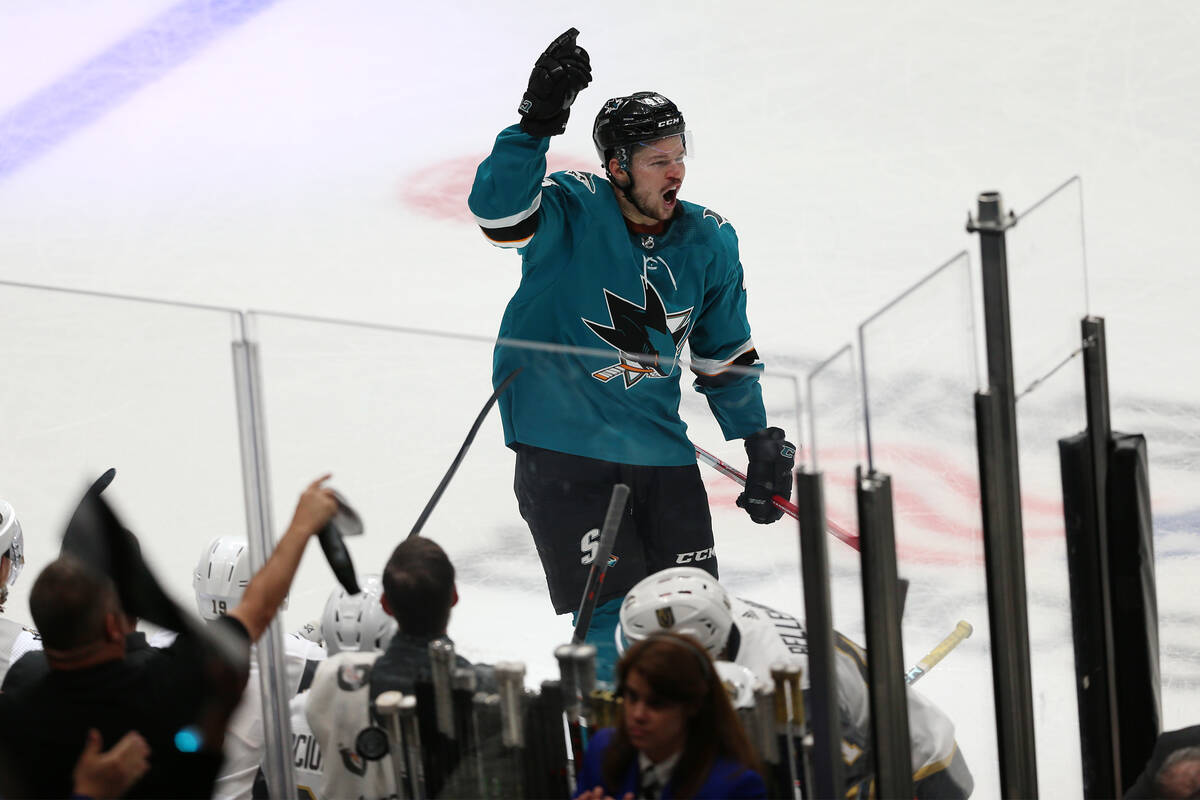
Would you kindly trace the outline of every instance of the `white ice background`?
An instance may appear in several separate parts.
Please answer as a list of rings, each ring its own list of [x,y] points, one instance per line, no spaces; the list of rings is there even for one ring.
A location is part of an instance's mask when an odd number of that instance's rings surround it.
[[[731,218],[739,233],[756,344],[774,373],[764,380],[771,419],[805,442],[795,406],[797,380],[853,337],[859,322],[963,249],[973,275],[979,251],[963,227],[978,192],[996,189],[1018,213],[1076,174],[1083,181],[1014,228],[1012,249],[1046,267],[1043,300],[1106,317],[1115,427],[1148,434],[1156,530],[1166,729],[1200,722],[1195,584],[1200,506],[1195,247],[1196,184],[1200,181],[1200,7],[1184,2],[848,3],[519,3],[125,2],[59,2],[0,4],[0,280],[468,334],[458,339],[257,315],[275,528],[282,531],[302,485],[325,469],[364,515],[368,533],[351,545],[361,572],[377,571],[425,503],[489,391],[490,344],[519,274],[518,256],[489,247],[464,210],[472,169],[514,113],[533,59],[552,38],[574,24],[591,54],[595,80],[578,100],[568,132],[551,145],[551,168],[595,168],[589,122],[604,98],[654,87],[678,102],[699,142],[682,194]],[[110,465],[119,473],[109,493],[174,595],[191,603],[191,569],[208,538],[245,529],[230,350],[235,318],[222,311],[189,310],[0,286],[0,492],[22,515],[28,562],[5,613],[28,622],[27,593],[85,484]],[[979,526],[962,505],[975,461],[936,386],[954,384],[969,405],[973,364],[942,359],[947,374],[882,372],[899,383],[896,484],[936,533],[901,542],[901,574],[914,580],[905,621],[905,657],[913,662],[964,617],[977,631],[919,687],[951,713],[982,798],[999,794],[984,591],[977,539],[935,535]],[[569,624],[550,613],[537,558],[511,496],[512,460],[493,415],[427,527],[458,565],[461,597],[450,632],[468,658],[525,660],[531,685],[554,674],[551,648],[569,637]],[[1042,797],[1081,794],[1055,439],[1079,428],[1077,358],[1022,401],[1023,475],[1039,775]],[[801,612],[795,528],[754,526],[733,506],[733,484],[707,474],[723,577],[737,594]],[[291,628],[317,616],[333,581],[318,553],[308,552],[284,617]],[[861,638],[856,556],[831,540],[836,626]],[[684,412],[697,442],[737,461],[739,443],[725,444],[686,381]],[[932,315],[914,311],[887,363],[936,354],[920,336]],[[854,439],[848,432],[841,458],[828,463],[832,512],[844,498]],[[952,288],[941,304],[949,326],[968,302]]]

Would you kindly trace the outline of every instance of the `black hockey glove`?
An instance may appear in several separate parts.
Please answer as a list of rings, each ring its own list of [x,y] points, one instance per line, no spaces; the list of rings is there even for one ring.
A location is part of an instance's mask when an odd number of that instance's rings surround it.
[[[744,439],[748,459],[747,478],[744,492],[737,498],[737,505],[745,509],[753,521],[760,524],[773,523],[782,517],[783,511],[774,505],[771,498],[776,494],[790,500],[792,484],[792,474],[795,458],[795,446],[786,440],[784,431],[776,427],[768,427]]]
[[[547,137],[564,133],[571,105],[579,92],[591,82],[590,60],[587,51],[575,44],[579,31],[573,27],[553,41],[536,62],[529,79],[528,87],[519,107],[521,129],[532,136]]]

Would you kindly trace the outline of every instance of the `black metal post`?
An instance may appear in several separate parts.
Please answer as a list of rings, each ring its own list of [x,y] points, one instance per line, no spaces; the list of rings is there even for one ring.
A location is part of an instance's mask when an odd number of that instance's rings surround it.
[[[1075,662],[1084,794],[1086,798],[1119,797],[1122,793],[1120,744],[1107,515],[1107,480],[1109,443],[1111,435],[1104,327],[1102,319],[1086,317],[1082,322],[1084,383],[1088,426],[1085,435],[1059,444],[1062,461]],[[1074,475],[1067,471],[1074,465]]]
[[[814,740],[811,756],[813,782],[809,788],[811,799],[841,798],[844,794],[835,646],[833,636],[826,526],[822,474],[801,469],[796,474],[796,503],[800,512],[798,520],[802,579],[804,593],[810,691],[809,720]]]
[[[969,222],[967,230],[979,233],[989,390],[976,395],[977,437],[979,452],[984,538],[1000,770],[1001,792],[1005,798],[1037,798],[1036,754],[1034,733],[1018,451],[1005,233],[1015,220],[1004,215],[999,192],[985,192],[978,197],[978,218]]]
[[[866,624],[870,701],[876,774],[876,796],[883,798],[911,798],[913,794],[908,713],[901,629],[892,497],[889,475],[873,472],[865,477],[859,468],[857,478],[857,503],[860,535],[864,613]]]

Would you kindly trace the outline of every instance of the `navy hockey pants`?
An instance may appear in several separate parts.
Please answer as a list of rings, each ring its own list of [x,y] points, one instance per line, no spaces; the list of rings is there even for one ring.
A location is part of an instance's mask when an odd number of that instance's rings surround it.
[[[598,603],[621,597],[641,579],[657,571],[676,565],[692,565],[718,575],[707,495],[696,464],[674,467],[624,465],[517,444],[514,488],[521,514],[530,528],[545,573],[552,602],[558,615],[577,611],[598,544],[599,534],[615,483],[625,483],[632,490],[617,536]]]

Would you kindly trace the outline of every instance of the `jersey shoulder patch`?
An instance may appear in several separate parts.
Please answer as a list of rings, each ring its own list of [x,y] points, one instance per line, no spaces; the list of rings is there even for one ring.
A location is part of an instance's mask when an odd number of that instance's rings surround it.
[[[578,188],[580,184],[591,194],[596,195],[596,176],[591,173],[573,169],[553,173],[550,177],[554,182],[567,189]]]
[[[738,261],[738,239],[735,227],[731,221],[723,215],[709,208],[695,204],[690,204],[689,212],[694,215],[691,220],[691,226],[695,236],[707,245],[716,249],[733,262]]]
[[[702,219],[712,219],[718,228],[731,223],[723,216],[709,208],[704,208],[702,214]]]

